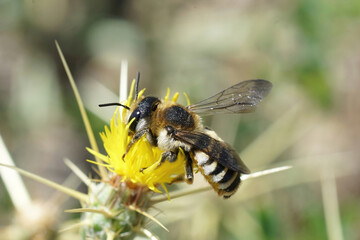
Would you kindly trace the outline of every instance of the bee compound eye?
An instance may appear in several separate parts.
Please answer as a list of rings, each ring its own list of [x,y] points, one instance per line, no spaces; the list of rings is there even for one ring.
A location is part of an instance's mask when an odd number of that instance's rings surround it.
[[[173,127],[170,126],[166,126],[165,128],[168,134],[169,135],[175,134],[174,133],[175,131]]]
[[[137,123],[139,122],[140,116],[140,112],[141,111],[137,110],[133,112],[130,116],[128,120],[129,123],[132,119],[134,119],[129,128],[130,130],[134,132],[136,129]]]
[[[157,109],[159,103],[155,103],[151,106],[151,110],[154,111]]]

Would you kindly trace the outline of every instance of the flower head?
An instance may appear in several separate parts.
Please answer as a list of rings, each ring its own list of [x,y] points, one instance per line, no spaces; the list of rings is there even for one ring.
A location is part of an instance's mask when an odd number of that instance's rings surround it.
[[[98,157],[103,161],[105,166],[112,172],[121,177],[121,181],[126,183],[130,186],[138,185],[143,186],[147,186],[150,190],[161,193],[157,186],[161,184],[167,193],[165,183],[170,184],[179,178],[179,176],[184,176],[184,167],[185,157],[183,152],[179,152],[177,160],[174,162],[165,161],[159,165],[163,151],[157,147],[150,144],[145,135],[134,144],[123,158],[126,149],[132,138],[133,134],[129,133],[129,128],[130,124],[125,122],[125,118],[127,109],[120,110],[117,108],[110,122],[110,126],[105,126],[105,131],[100,133],[107,155],[102,154],[90,149],[88,149],[92,154]],[[130,106],[137,103],[131,99],[131,97],[133,90],[131,91],[130,96],[124,104]],[[178,94],[176,93],[171,101],[176,101]],[[164,101],[169,101],[168,99],[169,91]],[[145,89],[139,93],[139,98],[143,93]],[[133,89],[134,83],[131,88]]]

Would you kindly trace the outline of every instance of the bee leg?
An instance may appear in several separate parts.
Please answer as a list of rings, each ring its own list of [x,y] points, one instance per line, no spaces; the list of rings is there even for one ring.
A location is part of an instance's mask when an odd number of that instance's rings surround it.
[[[154,138],[150,129],[149,128],[145,128],[135,133],[133,137],[127,147],[125,152],[122,157],[123,161],[126,155],[129,151],[132,146],[144,135],[146,134],[146,137],[150,144],[154,144]]]
[[[188,184],[192,184],[193,180],[193,161],[191,157],[189,152],[185,151],[184,152],[186,160],[185,167],[185,180]]]
[[[177,156],[179,151],[178,148],[175,152],[173,151],[169,151],[162,153],[162,156],[160,162],[159,162],[157,167],[156,168],[160,167],[162,163],[164,163],[167,159],[170,162],[174,162],[177,158]],[[144,170],[148,168],[141,168],[140,171],[141,172],[143,173]]]
[[[170,184],[181,182],[185,181],[184,180],[184,176],[177,176],[176,178],[172,180]]]
[[[162,156],[161,161],[160,161],[158,166],[159,166],[164,162],[166,161],[164,160],[168,160],[170,162],[174,162],[177,158],[177,154],[178,156],[179,149],[174,150],[176,151],[169,151],[162,153]]]

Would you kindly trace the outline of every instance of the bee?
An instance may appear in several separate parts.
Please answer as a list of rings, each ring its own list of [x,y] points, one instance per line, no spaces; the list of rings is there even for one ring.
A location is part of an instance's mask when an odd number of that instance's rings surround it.
[[[250,171],[233,148],[219,137],[216,132],[207,127],[203,126],[200,115],[222,114],[233,113],[246,113],[254,111],[256,107],[269,92],[273,85],[268,81],[260,79],[240,82],[202,101],[188,106],[184,106],[174,102],[161,100],[160,98],[150,96],[138,98],[138,92],[139,74],[135,85],[136,101],[131,107],[116,103],[103,104],[98,106],[119,105],[128,109],[128,123],[131,123],[129,129],[133,136],[127,148],[125,155],[129,150],[141,137],[145,135],[147,140],[153,145],[164,151],[161,158],[159,165],[165,161],[174,162],[177,158],[180,149],[184,152],[186,161],[185,164],[185,174],[184,178],[187,183],[192,184],[194,176],[193,169],[193,164],[195,165],[217,193],[224,198],[230,198],[237,190],[241,182],[241,174],[250,174]]]

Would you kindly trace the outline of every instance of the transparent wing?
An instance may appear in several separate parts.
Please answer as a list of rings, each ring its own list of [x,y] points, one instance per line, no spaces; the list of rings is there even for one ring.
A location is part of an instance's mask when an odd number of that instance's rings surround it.
[[[215,95],[197,103],[187,106],[189,110],[199,114],[206,115],[224,113],[244,113],[251,112],[255,110],[257,104],[268,94],[272,87],[272,84],[266,80],[259,79],[255,80],[249,80],[241,82],[228,88],[220,92]]]

